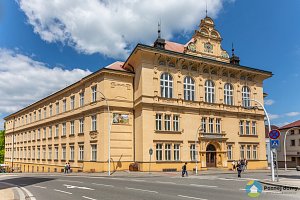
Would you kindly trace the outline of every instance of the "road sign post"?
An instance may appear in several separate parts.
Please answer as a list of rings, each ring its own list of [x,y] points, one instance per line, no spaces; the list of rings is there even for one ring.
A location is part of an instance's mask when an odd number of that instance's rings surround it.
[[[278,139],[280,136],[280,131],[276,129],[269,131],[270,145],[272,154],[275,155],[275,159],[274,163],[276,163],[276,167],[277,181],[279,181],[278,168],[278,158],[277,149],[281,148],[280,147],[280,140]]]
[[[153,149],[151,147],[149,150],[150,159],[149,166],[149,173],[150,175],[151,162],[151,157],[153,153]]]

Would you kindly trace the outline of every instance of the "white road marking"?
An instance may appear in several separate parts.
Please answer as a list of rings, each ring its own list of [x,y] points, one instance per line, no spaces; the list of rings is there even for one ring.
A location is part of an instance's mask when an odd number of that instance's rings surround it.
[[[266,193],[271,193],[278,194],[282,194],[282,192],[276,191],[268,191],[264,190],[261,192]],[[246,191],[246,189],[245,189],[241,189],[239,190]]]
[[[33,185],[33,187],[45,189],[48,189],[46,187],[35,185]]]
[[[206,199],[196,197],[186,196],[181,195],[177,195],[177,196],[185,198],[193,199],[204,200],[208,200]]]
[[[69,182],[82,183],[84,182],[78,181],[66,180],[62,179],[60,180],[55,180],[58,181]]]
[[[145,180],[139,179],[129,179],[130,181],[141,182],[147,182]]]
[[[207,185],[202,185],[194,184],[190,184],[191,186],[200,187],[205,187],[212,188],[216,188],[219,186]]]
[[[96,183],[92,183],[92,184],[101,186],[110,187],[115,187],[112,185],[102,184]]]
[[[31,192],[24,187],[21,187],[22,190],[26,192],[24,193],[27,193],[27,196],[32,200],[36,200],[36,199]]]
[[[76,188],[86,190],[96,190],[91,188],[86,187],[76,186],[64,184],[63,186],[65,186],[69,189],[73,189]]]
[[[109,179],[118,180],[126,180],[128,179],[120,178],[111,178]]]
[[[84,196],[81,197],[91,200],[98,200],[96,199]]]
[[[73,194],[70,192],[68,192],[60,190],[54,189],[54,191],[55,191],[68,194]]]
[[[159,193],[157,191],[145,190],[136,188],[132,188],[126,187],[126,189],[133,190],[141,191],[146,192],[155,193]]]
[[[168,184],[177,184],[173,182],[168,182],[156,181],[157,183]]]

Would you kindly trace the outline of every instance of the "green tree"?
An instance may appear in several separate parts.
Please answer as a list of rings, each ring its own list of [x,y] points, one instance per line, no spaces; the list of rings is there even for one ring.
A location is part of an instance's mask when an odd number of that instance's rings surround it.
[[[5,147],[5,132],[4,130],[0,130],[0,164],[3,163],[4,163]]]

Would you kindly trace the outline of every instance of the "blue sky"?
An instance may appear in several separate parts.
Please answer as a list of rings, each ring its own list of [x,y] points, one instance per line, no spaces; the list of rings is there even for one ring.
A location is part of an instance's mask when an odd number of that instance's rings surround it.
[[[162,36],[169,40],[185,44],[189,39],[205,14],[205,1],[193,0],[180,1],[176,0],[163,1],[153,0],[136,1],[129,3],[122,0],[113,2],[92,0],[86,1],[68,0],[60,2],[35,0],[17,1],[5,0],[0,2],[0,112],[0,129],[3,128],[3,117],[63,87],[117,60],[124,60],[137,43],[151,44],[156,38],[157,20],[162,20]],[[235,47],[235,53],[240,57],[242,65],[272,71],[275,75],[264,83],[264,90],[268,95],[266,108],[270,115],[272,124],[282,125],[300,119],[300,95],[297,91],[299,86],[300,70],[300,28],[299,24],[300,14],[300,1],[294,0],[287,1],[255,0],[248,1],[238,0],[207,0],[208,13],[215,21],[216,27],[223,39],[222,47],[230,53],[232,41]]]

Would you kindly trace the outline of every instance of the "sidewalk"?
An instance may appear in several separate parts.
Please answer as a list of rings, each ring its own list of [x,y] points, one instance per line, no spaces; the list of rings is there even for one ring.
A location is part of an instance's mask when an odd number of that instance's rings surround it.
[[[0,182],[0,195],[1,199],[6,200],[14,200],[18,199],[17,195],[15,195],[14,189],[12,187],[8,187],[8,186]]]
[[[278,172],[279,176],[279,181],[277,181],[277,177],[275,173],[275,180],[273,183],[270,179],[266,179],[260,180],[260,182],[266,184],[276,186],[286,187],[284,186],[290,187],[294,187],[298,188],[299,191],[300,189],[300,172],[295,170],[286,170],[288,171],[283,170],[279,170]]]

